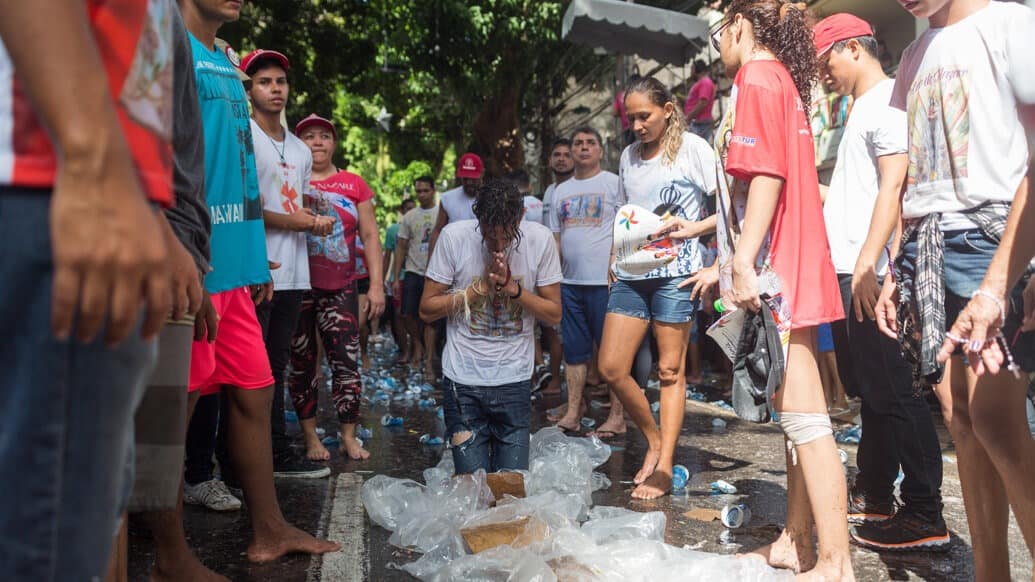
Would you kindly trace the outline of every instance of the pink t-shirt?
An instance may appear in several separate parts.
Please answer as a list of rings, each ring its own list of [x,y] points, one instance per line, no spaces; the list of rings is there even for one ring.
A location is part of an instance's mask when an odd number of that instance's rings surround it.
[[[353,278],[357,278],[357,236],[359,224],[358,204],[371,198],[373,194],[360,176],[345,171],[341,171],[329,178],[310,182],[311,190],[306,193],[306,205],[318,214],[335,217],[335,222],[332,234],[325,236],[307,235],[311,286],[316,289],[333,290],[344,288]]]
[[[728,178],[728,192],[721,203],[718,241],[720,248],[720,264],[729,264],[733,254],[728,242],[738,231],[743,219],[751,179],[760,174],[784,179],[767,240],[759,253],[758,265],[762,272],[769,271],[777,275],[779,290],[788,308],[791,329],[805,328],[845,318],[839,288],[830,253],[819,192],[811,130],[795,85],[785,67],[776,60],[749,61],[739,71],[734,81],[730,110],[719,129],[716,147]]]
[[[711,78],[706,75],[693,85],[688,95],[684,109],[684,113],[687,117],[694,107],[701,99],[705,99],[707,102],[704,108],[696,119],[687,119],[688,122],[698,121],[699,122],[712,122],[713,118],[712,113],[713,105],[716,93],[716,88],[714,83]]]
[[[614,114],[619,117],[623,131],[629,129],[630,125],[627,117],[624,103],[625,93],[624,91],[620,91],[616,96],[613,105]]]

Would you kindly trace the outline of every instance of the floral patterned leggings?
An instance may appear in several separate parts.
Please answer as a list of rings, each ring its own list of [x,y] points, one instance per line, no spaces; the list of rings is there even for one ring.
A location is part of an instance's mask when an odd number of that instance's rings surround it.
[[[338,291],[313,290],[306,293],[303,300],[297,330],[292,340],[291,353],[291,372],[288,379],[288,386],[295,409],[300,419],[314,418],[317,411],[319,388],[316,378],[317,365],[317,332],[322,340],[332,373],[332,402],[341,424],[353,424],[358,422],[361,397],[361,382],[358,370],[359,344],[358,317],[358,299],[355,282]]]

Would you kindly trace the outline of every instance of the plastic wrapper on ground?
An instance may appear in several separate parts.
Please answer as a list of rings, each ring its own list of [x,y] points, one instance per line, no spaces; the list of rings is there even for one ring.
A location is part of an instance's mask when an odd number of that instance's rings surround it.
[[[435,467],[424,470],[425,484],[378,475],[364,482],[362,500],[372,521],[393,532],[388,542],[395,546],[424,553],[420,558],[399,568],[422,581],[595,582],[717,580],[762,582],[792,580],[791,573],[774,570],[757,560],[745,560],[681,549],[664,543],[666,516],[659,512],[638,512],[620,507],[592,507],[591,491],[611,485],[605,476],[592,470],[608,460],[611,449],[596,438],[574,438],[553,427],[538,431],[530,441],[530,470],[523,473],[528,497],[519,498],[506,495],[494,501],[483,471],[469,476],[453,477],[454,465],[449,450]],[[483,532],[505,532],[505,536],[481,535],[474,544],[483,551],[473,555],[460,530]]]

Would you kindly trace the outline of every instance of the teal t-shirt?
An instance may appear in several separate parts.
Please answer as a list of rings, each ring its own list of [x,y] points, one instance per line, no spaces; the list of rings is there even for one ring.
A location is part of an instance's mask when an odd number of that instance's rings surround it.
[[[212,226],[211,243],[211,271],[205,277],[204,285],[209,294],[270,281],[262,210],[263,206],[259,191],[249,119],[247,96],[234,66],[222,50],[207,47],[190,34],[196,83],[198,88],[205,147],[205,192]]]
[[[397,245],[397,238],[400,226],[399,223],[393,223],[386,228],[385,233],[385,237],[383,246],[385,250],[389,251],[394,253]],[[400,277],[405,277],[405,269],[400,269]],[[389,271],[389,282],[391,282],[391,271]]]

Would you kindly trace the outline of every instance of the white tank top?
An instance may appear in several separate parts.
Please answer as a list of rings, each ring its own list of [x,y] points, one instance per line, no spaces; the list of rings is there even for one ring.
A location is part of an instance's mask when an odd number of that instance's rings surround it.
[[[440,204],[447,214],[449,218],[449,223],[476,218],[473,209],[475,198],[466,195],[462,187],[458,187],[442,193]]]

